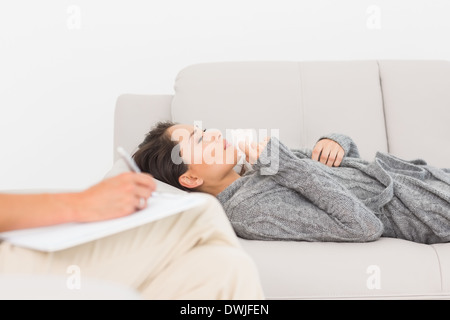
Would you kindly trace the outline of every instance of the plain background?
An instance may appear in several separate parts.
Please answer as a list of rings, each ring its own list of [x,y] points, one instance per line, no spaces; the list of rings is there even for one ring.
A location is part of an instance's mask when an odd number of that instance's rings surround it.
[[[113,164],[113,118],[116,99],[122,93],[153,94],[173,94],[173,84],[178,71],[190,64],[215,61],[286,60],[297,61],[316,60],[417,59],[450,59],[450,0],[385,0],[381,1],[351,0],[278,0],[274,1],[256,0],[162,0],[158,1],[144,0],[22,0],[12,1],[2,0],[0,7],[0,190],[25,189],[83,189],[101,180]]]

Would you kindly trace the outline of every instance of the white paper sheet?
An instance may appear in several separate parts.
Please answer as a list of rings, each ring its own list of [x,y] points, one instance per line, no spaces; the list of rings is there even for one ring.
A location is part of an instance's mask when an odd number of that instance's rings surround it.
[[[117,233],[137,227],[159,219],[173,215],[202,204],[205,200],[204,196],[200,194],[177,194],[161,193],[148,198],[148,207],[131,215],[115,219],[105,221],[88,223],[73,223],[44,227],[20,230],[0,233],[0,239],[4,240],[18,246],[46,252],[52,252],[61,250],[95,240]]]

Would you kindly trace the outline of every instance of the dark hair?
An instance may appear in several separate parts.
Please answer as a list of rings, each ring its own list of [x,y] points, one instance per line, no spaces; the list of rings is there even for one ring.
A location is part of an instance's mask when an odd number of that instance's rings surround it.
[[[162,122],[158,122],[146,135],[144,141],[140,144],[138,149],[133,155],[135,162],[142,171],[150,174],[156,179],[163,182],[185,191],[192,191],[192,190],[183,186],[179,182],[179,177],[187,171],[188,167],[181,159],[179,144],[175,141],[173,141],[167,131],[168,129],[177,124],[169,121]],[[174,155],[177,159],[173,159]]]

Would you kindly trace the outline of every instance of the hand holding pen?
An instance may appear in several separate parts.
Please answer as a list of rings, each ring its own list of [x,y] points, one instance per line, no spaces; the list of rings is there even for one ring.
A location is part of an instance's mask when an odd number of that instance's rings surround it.
[[[131,171],[137,173],[141,173],[141,171],[132,157],[126,152],[124,148],[118,146],[117,150],[122,159],[124,160],[130,170]],[[140,198],[139,207],[141,209],[145,208],[147,204],[148,198]],[[157,195],[158,193],[153,191],[151,195]]]

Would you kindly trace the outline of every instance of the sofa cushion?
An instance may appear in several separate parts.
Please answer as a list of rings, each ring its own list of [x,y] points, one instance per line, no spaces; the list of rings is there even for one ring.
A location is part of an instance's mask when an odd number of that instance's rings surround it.
[[[336,132],[350,135],[360,147],[362,157],[371,159],[377,151],[387,151],[387,143],[377,61],[352,61],[350,62],[231,62],[199,64],[190,66],[180,71],[176,79],[174,97],[172,101],[172,116],[174,121],[182,123],[192,124],[196,121],[202,121],[203,128],[218,127],[225,135],[228,129],[260,129],[267,130],[267,134],[262,133],[259,138],[271,133],[271,129],[279,130],[279,139],[291,148],[311,148],[319,138],[325,134]]]
[[[450,248],[448,244],[432,245],[425,245],[398,239],[382,238],[377,241],[368,243],[318,243],[282,241],[256,241],[239,239],[245,250],[251,255],[259,269],[266,298],[271,299],[292,299],[317,298],[321,299],[364,298],[430,298],[435,299],[448,297],[450,293],[450,269],[448,268],[450,260]]]

